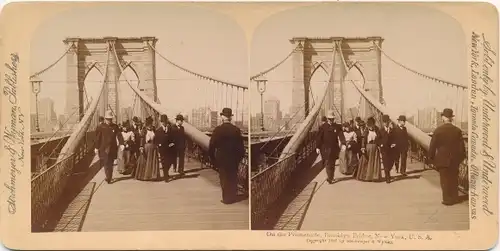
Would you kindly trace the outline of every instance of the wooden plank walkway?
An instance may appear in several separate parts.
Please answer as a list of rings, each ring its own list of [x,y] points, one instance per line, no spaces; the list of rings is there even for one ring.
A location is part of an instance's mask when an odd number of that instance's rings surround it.
[[[147,231],[160,230],[226,230],[249,229],[249,206],[248,199],[231,205],[225,205],[221,203],[221,191],[217,172],[211,169],[203,168],[200,162],[192,160],[185,163],[186,177],[168,182],[154,182],[138,181],[117,173],[115,168],[114,176],[115,182],[108,184],[104,181],[104,170],[99,170],[69,204],[55,226],[54,231]]]
[[[419,231],[442,230],[469,230],[469,211],[468,200],[453,206],[445,206],[441,204],[441,190],[439,184],[439,176],[437,172],[429,169],[423,171],[423,164],[417,162],[408,164],[408,177],[403,180],[401,175],[389,184],[383,183],[362,182],[340,174],[337,165],[335,177],[340,180],[333,184],[326,183],[326,170],[315,171],[311,180],[297,195],[287,207],[276,225],[274,229],[292,230],[297,229],[315,231],[327,230],[350,231],[402,231],[406,230]],[[399,175],[393,170],[391,176]],[[319,164],[319,157],[315,166]]]

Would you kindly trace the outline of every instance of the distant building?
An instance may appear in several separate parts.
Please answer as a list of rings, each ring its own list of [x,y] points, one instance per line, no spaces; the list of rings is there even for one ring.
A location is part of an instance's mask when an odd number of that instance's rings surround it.
[[[218,112],[216,111],[210,111],[210,128],[213,129],[216,127],[217,127],[218,123]]]
[[[190,124],[197,128],[202,130],[211,128],[210,127],[210,109],[206,107],[202,107],[200,108],[196,108],[192,110],[191,115]]]
[[[54,109],[54,103],[52,99],[48,98],[44,98],[39,100],[38,105],[38,115],[40,126],[40,131],[45,132],[55,131],[54,130],[54,128],[57,124],[57,116]]]
[[[282,113],[280,109],[280,101],[274,98],[268,100],[266,100],[264,104],[264,118],[265,116],[264,123],[265,121],[264,127],[268,130],[278,130],[281,125],[282,115]]]

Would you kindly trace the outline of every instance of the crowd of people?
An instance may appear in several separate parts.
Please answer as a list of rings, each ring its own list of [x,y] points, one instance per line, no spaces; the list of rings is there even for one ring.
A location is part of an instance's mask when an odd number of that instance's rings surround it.
[[[377,126],[374,117],[367,118],[366,122],[359,117],[341,125],[335,123],[334,111],[329,111],[327,116],[323,117],[317,138],[317,152],[322,158],[322,163],[326,170],[328,183],[335,183],[335,166],[337,159],[339,160],[340,172],[345,175],[350,175],[354,178],[361,181],[374,182],[384,181],[389,184],[394,180],[390,173],[393,168],[403,176],[407,176],[406,163],[409,146],[409,137],[406,127],[406,116],[400,115],[397,120],[397,124],[392,122],[388,115],[382,115],[381,124]],[[461,130],[452,124],[453,112],[450,108],[445,108],[441,114],[444,123],[434,131],[429,149],[428,164],[434,165],[439,172],[443,194],[443,204],[452,205],[458,203],[458,172],[459,166],[466,156],[466,152]]]
[[[112,165],[116,162],[120,174],[130,174],[133,178],[143,181],[158,181],[163,179],[166,182],[171,181],[170,170],[171,168],[181,176],[184,176],[184,163],[186,148],[186,139],[183,124],[184,119],[182,115],[177,115],[175,119],[175,124],[171,124],[166,115],[160,115],[160,127],[154,128],[154,119],[150,116],[146,118],[144,123],[136,116],[132,118],[132,122],[128,120],[119,125],[112,123],[112,111],[108,111],[105,116],[100,118],[100,124],[96,131],[96,152],[104,166]],[[112,169],[106,167],[106,183],[112,183]],[[160,172],[160,162],[164,174],[162,179]]]
[[[170,123],[166,114],[160,115],[160,126],[155,129],[153,116],[146,117],[144,125],[138,117],[133,117],[131,122],[127,120],[120,125],[113,123],[113,111],[107,111],[104,117],[99,117],[99,124],[96,130],[95,153],[99,156],[100,164],[104,168],[107,184],[113,183],[113,171],[115,162],[120,173],[142,181],[162,181],[169,182],[173,179],[169,172],[171,168],[181,177],[185,176],[184,163],[186,155],[187,140],[183,125],[184,117],[178,114],[175,118],[175,124]],[[231,124],[232,112],[231,108],[224,108],[220,114],[223,123],[215,128],[210,139],[208,152],[210,158],[219,172],[220,181],[222,189],[222,202],[227,205],[238,201],[237,190],[237,178],[238,166],[245,154],[244,142],[240,129]],[[163,170],[163,178],[160,172],[160,166]]]

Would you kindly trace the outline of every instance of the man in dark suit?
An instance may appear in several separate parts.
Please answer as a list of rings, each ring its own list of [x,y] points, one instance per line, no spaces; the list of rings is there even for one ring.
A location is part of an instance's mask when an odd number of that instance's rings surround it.
[[[364,133],[365,129],[366,131],[366,126],[364,121],[359,117],[356,117],[354,121],[354,131],[356,135],[356,145],[355,149],[353,149],[356,154],[357,154],[359,159],[360,159],[362,154],[361,149],[361,145]],[[356,167],[355,174],[357,170],[357,168]]]
[[[131,130],[134,135],[134,140],[130,147],[131,154],[135,156],[133,157],[136,159],[138,159],[139,155],[139,150],[141,142],[140,143],[141,139],[142,125],[138,117],[136,116],[134,116],[132,120]]]
[[[398,153],[396,146],[395,134],[393,126],[388,115],[382,115],[382,121],[383,125],[380,131],[380,145],[379,145],[382,156],[382,162],[383,164],[386,183],[390,183],[391,179],[390,172],[394,163],[396,154]]]
[[[164,181],[169,183],[170,179],[169,170],[172,165],[175,169],[176,161],[176,152],[174,140],[172,134],[172,127],[169,122],[167,115],[163,114],[160,117],[160,127],[158,127],[155,133],[155,137],[154,139],[155,143],[158,147],[159,152],[161,161],[160,161],[163,169],[164,175]]]
[[[220,114],[222,120],[222,124],[216,127],[213,132],[209,142],[209,156],[214,163],[216,168],[218,169],[222,191],[222,198],[221,202],[225,204],[231,204],[237,201],[238,167],[245,154],[245,149],[243,137],[240,129],[231,123],[231,121],[233,116],[231,108],[224,108]]]
[[[175,119],[176,123],[175,126],[172,126],[172,136],[173,136],[176,153],[177,163],[177,170],[179,174],[183,175],[184,173],[184,163],[186,144],[186,138],[184,129],[183,124],[182,126],[184,120],[183,116],[181,114],[177,115]]]
[[[327,182],[330,184],[334,183],[335,163],[339,156],[341,149],[339,142],[342,144],[342,149],[345,149],[346,145],[346,142],[341,125],[334,123],[334,111],[329,111],[327,115],[327,122],[321,125],[319,128],[316,144],[317,146],[317,153],[321,155],[322,163],[326,170],[327,174]]]
[[[111,111],[107,111],[105,115],[105,122],[97,126],[96,133],[96,141],[95,145],[96,147],[95,151],[99,158],[101,167],[105,167],[104,168],[106,179],[106,181],[109,185],[112,181],[113,169],[113,165],[114,161],[117,157],[118,151],[118,143],[121,150],[125,149],[124,148],[124,143],[122,135],[119,129],[118,125],[112,122],[113,117]]]
[[[398,117],[398,124],[395,130],[395,136],[397,152],[395,158],[395,164],[396,172],[400,172],[404,176],[406,176],[406,166],[407,156],[409,145],[409,137],[405,126],[406,118],[403,114]]]
[[[441,114],[444,124],[435,129],[433,133],[429,148],[429,159],[434,165],[440,173],[440,180],[442,191],[442,204],[447,205],[452,205],[458,203],[458,184],[459,166],[466,156],[466,152],[465,143],[462,135],[462,131],[451,123],[454,116],[453,109],[445,108]]]

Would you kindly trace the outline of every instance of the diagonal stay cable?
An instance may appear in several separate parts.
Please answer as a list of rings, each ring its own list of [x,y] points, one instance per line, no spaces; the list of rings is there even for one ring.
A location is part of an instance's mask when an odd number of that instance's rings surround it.
[[[288,132],[283,137],[279,143],[272,152],[271,154],[275,152],[275,151],[284,141],[289,135],[295,127],[299,122],[296,122]],[[273,136],[271,136],[270,140],[269,140],[258,150],[261,150],[274,138],[281,132],[284,130],[284,127],[282,127],[276,132],[275,132]],[[304,101],[303,103],[294,113],[290,119],[291,120],[304,108],[306,104]],[[310,92],[312,92],[311,88],[310,90],[309,88]]]

